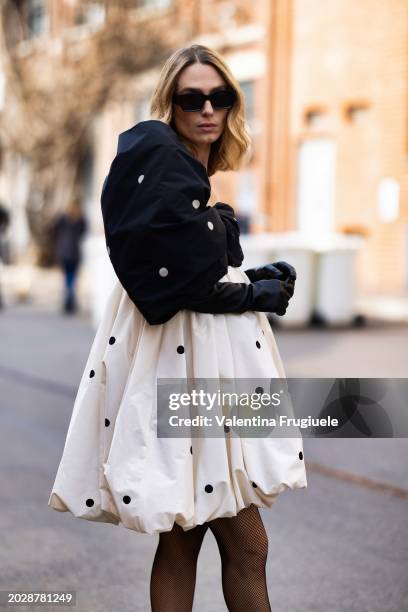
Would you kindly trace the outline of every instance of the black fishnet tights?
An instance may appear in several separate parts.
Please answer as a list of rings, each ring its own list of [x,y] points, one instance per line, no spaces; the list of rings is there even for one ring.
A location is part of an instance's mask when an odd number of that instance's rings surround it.
[[[160,533],[151,573],[150,594],[152,612],[191,612],[192,608],[195,588],[197,559],[205,533],[209,527],[216,539],[221,558],[222,570],[222,585],[224,597],[229,612],[271,612],[267,589],[265,569],[268,551],[268,538],[257,506],[251,504],[233,517],[218,518],[185,531],[176,523],[171,531]]]

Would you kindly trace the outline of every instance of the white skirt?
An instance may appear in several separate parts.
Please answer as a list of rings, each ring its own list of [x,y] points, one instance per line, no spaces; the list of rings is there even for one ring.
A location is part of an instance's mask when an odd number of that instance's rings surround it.
[[[157,378],[201,378],[222,379],[245,378],[286,378],[274,336],[265,313],[250,311],[240,314],[211,314],[182,310],[164,324],[149,325],[117,279],[108,300],[93,342],[77,393],[62,455],[48,503],[51,508],[88,520],[111,523],[143,533],[154,534],[171,530],[175,522],[185,530],[219,517],[232,517],[246,506],[270,507],[280,493],[286,490],[307,487],[301,434],[297,437],[236,437],[227,433],[221,437],[166,438],[157,436]],[[250,283],[242,269],[229,267],[226,275],[219,280]]]

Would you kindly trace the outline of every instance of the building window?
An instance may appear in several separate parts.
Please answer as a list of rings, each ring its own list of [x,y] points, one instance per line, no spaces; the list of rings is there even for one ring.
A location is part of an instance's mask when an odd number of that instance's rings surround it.
[[[400,186],[398,181],[390,177],[386,177],[381,180],[378,187],[377,198],[377,212],[381,221],[385,223],[390,223],[398,220],[400,212]]]
[[[324,128],[327,123],[327,110],[325,107],[317,106],[313,106],[305,109],[303,119],[306,126],[314,128]]]
[[[136,0],[136,5],[138,8],[159,9],[165,9],[170,7],[172,3],[173,0]]]
[[[87,24],[96,28],[102,26],[105,21],[105,8],[103,3],[95,1],[84,6],[80,6],[75,16],[75,24],[80,25]]]
[[[251,223],[253,221],[257,222],[257,205],[258,197],[256,176],[253,171],[248,169],[238,173],[237,184],[237,188],[235,200],[237,206],[236,211],[236,217],[242,234],[250,233]]]
[[[368,101],[356,101],[348,103],[344,106],[344,116],[347,122],[352,123],[359,123],[365,120],[368,114],[369,109],[370,105]]]
[[[246,108],[246,118],[248,123],[250,127],[253,127],[254,117],[254,89],[252,80],[239,81],[240,87],[244,95]]]
[[[26,7],[26,12],[28,35],[31,37],[39,35],[45,31],[46,31],[48,23],[48,18],[43,0],[27,0]]]

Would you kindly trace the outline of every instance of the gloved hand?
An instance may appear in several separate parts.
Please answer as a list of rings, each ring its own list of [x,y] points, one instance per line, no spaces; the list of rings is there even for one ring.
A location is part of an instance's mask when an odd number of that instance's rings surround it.
[[[225,313],[242,313],[246,311],[272,312],[281,316],[285,314],[294,287],[291,282],[274,279],[258,280],[253,283],[216,282],[209,290],[191,298],[186,297],[181,308],[185,308],[193,311],[216,314]]]
[[[250,281],[253,282],[260,280],[276,278],[280,280],[286,280],[290,277],[294,282],[297,276],[295,268],[285,261],[280,261],[269,264],[249,269],[245,271]]]
[[[277,279],[264,279],[251,283],[253,293],[251,306],[251,310],[275,313],[280,316],[284,315],[288,306],[290,298],[293,296],[294,288],[294,281],[284,281]]]

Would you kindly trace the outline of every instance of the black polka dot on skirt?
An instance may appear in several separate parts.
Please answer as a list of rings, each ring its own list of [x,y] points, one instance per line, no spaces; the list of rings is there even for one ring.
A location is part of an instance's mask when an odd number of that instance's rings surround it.
[[[111,336],[109,339],[109,343],[110,345],[114,344],[116,339],[114,338],[116,337]]]
[[[213,486],[209,484],[208,483],[205,487],[205,491],[208,493],[211,493],[213,490]]]
[[[299,453],[299,459],[302,460],[303,458],[303,454],[301,450]]]
[[[123,501],[125,504],[129,504],[131,500],[130,496],[126,495],[123,497]]]
[[[180,345],[177,347],[177,351],[179,354],[183,354],[185,349],[184,350],[184,346]]]
[[[262,333],[265,334],[264,330],[262,328]]]
[[[110,424],[110,420],[106,418],[105,419],[105,427],[108,427]]]
[[[261,387],[257,387],[255,390],[256,393],[262,394],[264,391],[265,390]]]
[[[93,370],[90,370],[89,376],[90,378],[94,377],[95,373],[96,372],[92,369]]]
[[[256,345],[259,350],[261,347],[261,345],[259,341],[256,341]]]
[[[190,452],[192,455],[192,446],[190,446]]]
[[[94,504],[94,500],[92,498],[88,498],[86,501],[86,504],[88,507],[92,507]]]
[[[255,488],[257,488],[257,484],[254,482],[252,482],[252,486]]]

